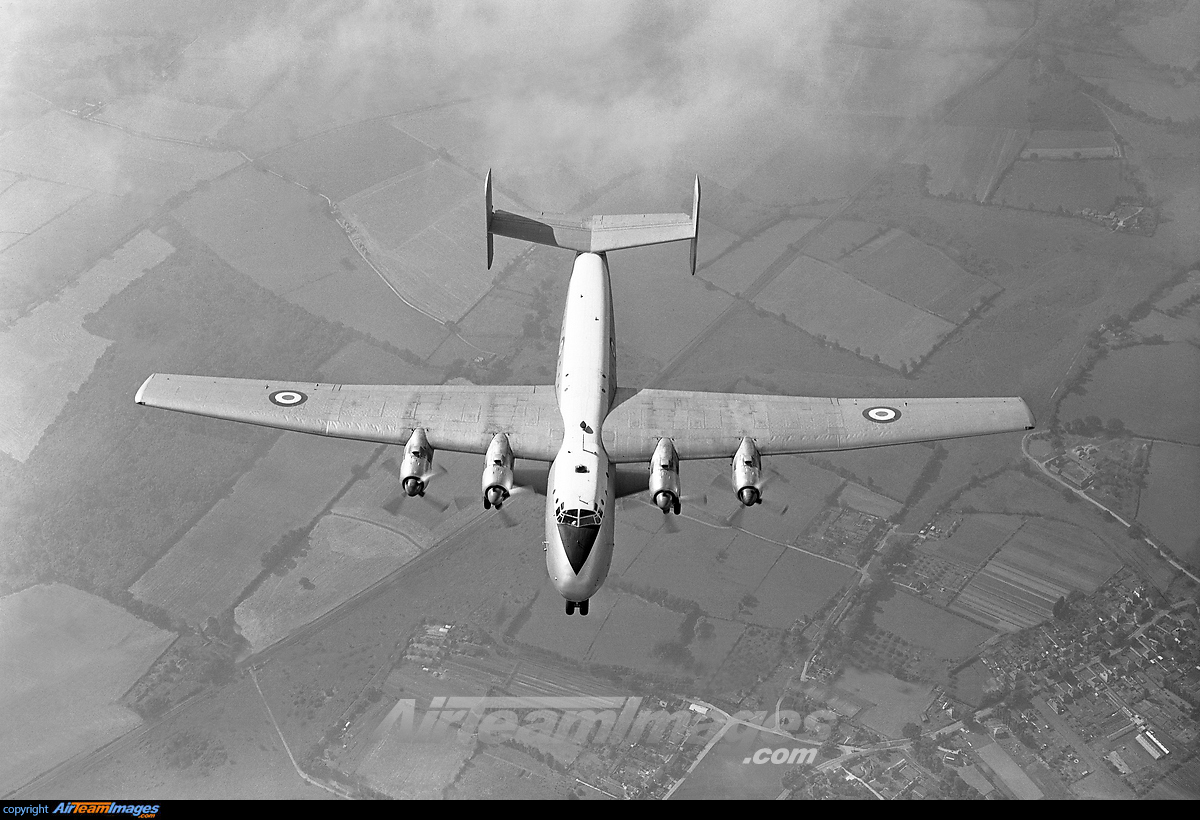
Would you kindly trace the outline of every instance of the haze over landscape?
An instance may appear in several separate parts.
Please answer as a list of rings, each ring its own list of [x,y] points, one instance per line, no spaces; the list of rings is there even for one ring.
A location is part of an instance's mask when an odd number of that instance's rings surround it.
[[[168,797],[912,798],[1195,798],[1200,791],[1200,642],[1200,449],[1200,0],[882,0],[758,3],[211,3],[57,0],[0,9],[0,720],[0,793],[11,799],[129,795]],[[397,481],[399,448],[273,431],[134,406],[134,391],[153,372],[364,384],[551,383],[571,255],[501,237],[486,269],[482,180],[491,168],[498,207],[590,214],[688,210],[697,173],[704,187],[696,277],[681,244],[611,253],[620,385],[818,396],[1023,396],[1039,423],[1034,433],[767,459],[766,504],[741,512],[724,460],[683,465],[684,514],[666,518],[640,493],[619,501],[613,571],[586,618],[566,618],[541,565],[543,497],[528,493],[489,513],[479,501],[480,458],[443,452],[426,498],[404,498]],[[556,698],[565,716],[508,702],[439,712],[434,697]],[[621,723],[629,698],[647,719]]]

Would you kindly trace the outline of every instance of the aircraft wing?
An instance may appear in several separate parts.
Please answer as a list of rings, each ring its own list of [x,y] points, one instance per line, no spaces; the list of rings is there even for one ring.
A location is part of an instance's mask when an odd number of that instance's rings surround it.
[[[431,446],[442,450],[484,454],[495,432],[506,432],[516,458],[552,461],[561,446],[563,429],[553,386],[488,386],[466,385],[415,386],[348,385],[163,374],[151,375],[134,396],[138,404],[216,418],[320,435],[392,444],[405,444],[414,428],[424,428]]]
[[[732,457],[743,437],[751,436],[762,455],[848,450],[893,444],[928,441],[1032,429],[1035,420],[1021,398],[942,398],[872,399],[820,398],[642,389],[618,391],[616,404],[608,416],[602,433],[606,451],[614,462],[648,461],[661,437],[671,437],[680,459]]]

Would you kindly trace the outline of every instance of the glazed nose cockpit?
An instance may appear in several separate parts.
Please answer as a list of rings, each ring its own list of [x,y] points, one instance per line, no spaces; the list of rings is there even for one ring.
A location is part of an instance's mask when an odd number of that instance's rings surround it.
[[[569,563],[577,575],[586,561],[601,529],[601,514],[594,510],[584,508],[566,509],[560,502],[555,512],[558,533]]]

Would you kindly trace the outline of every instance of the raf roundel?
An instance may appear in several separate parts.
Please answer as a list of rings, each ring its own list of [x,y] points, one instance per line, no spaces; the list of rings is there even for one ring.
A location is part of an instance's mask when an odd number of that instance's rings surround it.
[[[900,411],[894,408],[885,406],[876,406],[864,410],[862,414],[867,420],[878,423],[888,423],[896,421],[901,415]]]
[[[270,401],[276,405],[284,407],[294,407],[302,404],[308,399],[307,395],[299,391],[293,390],[282,390],[271,393],[269,397]]]

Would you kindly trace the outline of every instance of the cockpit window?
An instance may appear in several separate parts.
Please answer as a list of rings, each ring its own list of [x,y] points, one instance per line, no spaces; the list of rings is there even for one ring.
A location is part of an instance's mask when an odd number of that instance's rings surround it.
[[[556,510],[556,519],[559,524],[564,524],[574,527],[600,527],[602,515],[597,511],[586,509],[574,509],[566,510],[561,503]]]

